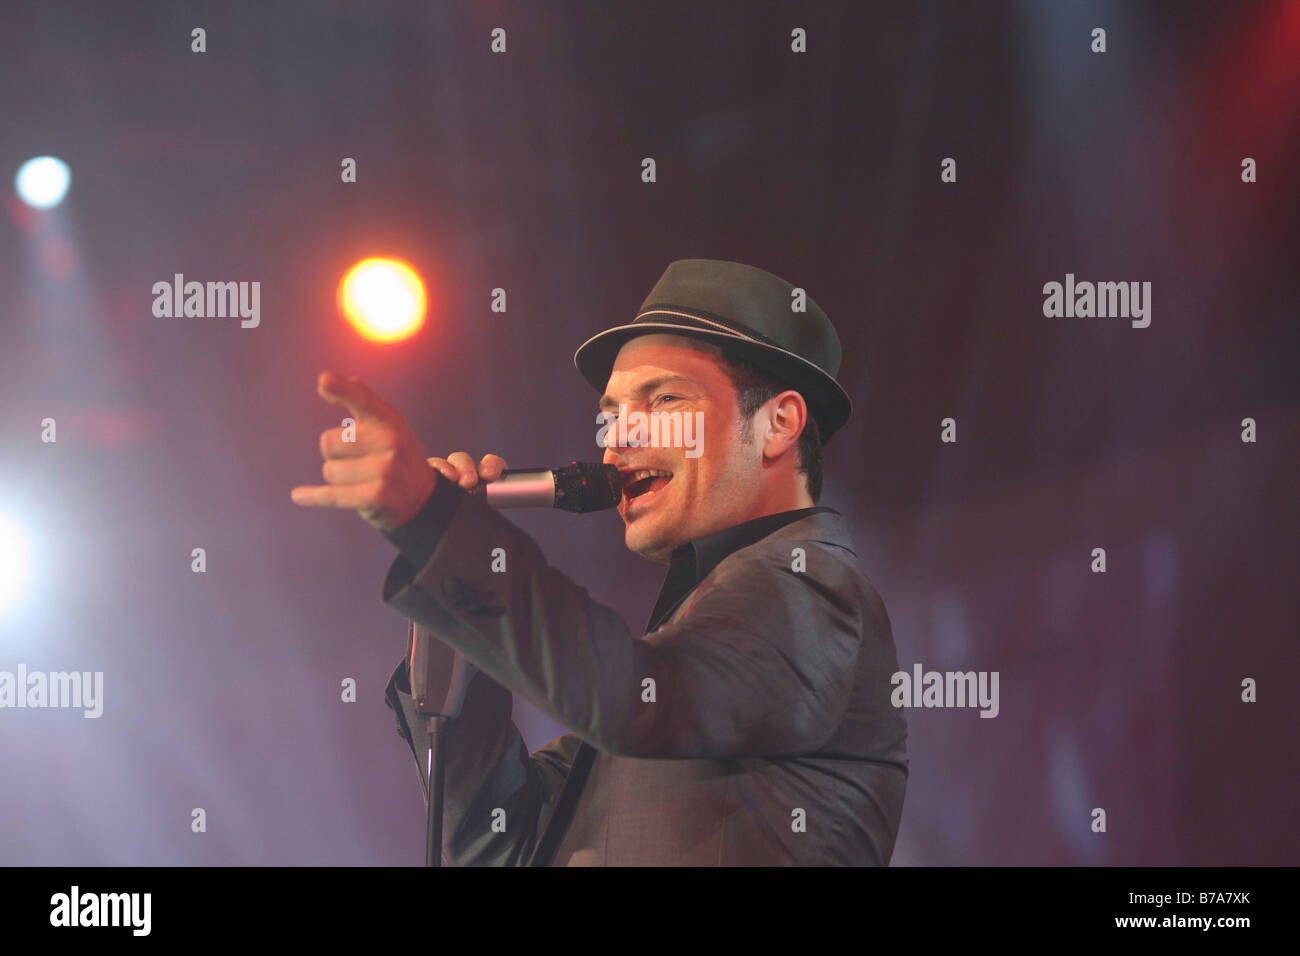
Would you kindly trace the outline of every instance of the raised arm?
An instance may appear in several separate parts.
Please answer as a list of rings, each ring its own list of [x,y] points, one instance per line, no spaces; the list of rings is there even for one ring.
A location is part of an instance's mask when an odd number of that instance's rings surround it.
[[[815,542],[806,542],[807,570],[790,570],[790,540],[761,542],[726,558],[699,587],[678,619],[643,638],[634,636],[620,616],[546,562],[534,540],[479,501],[461,495],[432,556],[419,568],[399,558],[386,579],[383,600],[417,623],[438,623],[441,637],[498,682],[606,752],[637,757],[695,758],[792,755],[814,751],[832,736],[846,709],[864,626],[862,607],[849,597],[855,593],[850,567]],[[505,548],[507,572],[493,571],[492,549]]]

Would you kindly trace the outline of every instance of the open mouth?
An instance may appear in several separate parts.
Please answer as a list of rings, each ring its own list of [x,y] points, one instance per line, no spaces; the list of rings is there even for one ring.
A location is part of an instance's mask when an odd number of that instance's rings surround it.
[[[623,488],[624,497],[629,502],[662,489],[672,478],[672,472],[662,469],[640,469],[625,473]]]

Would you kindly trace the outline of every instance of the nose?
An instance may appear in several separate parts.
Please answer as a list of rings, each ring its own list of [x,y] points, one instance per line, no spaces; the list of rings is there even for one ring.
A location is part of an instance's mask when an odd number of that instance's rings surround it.
[[[611,450],[623,447],[635,446],[639,444],[627,418],[628,408],[626,404],[620,404],[617,412],[608,409],[603,412],[603,433],[600,437],[600,442],[606,448],[604,462],[608,464],[618,464],[618,453]]]
[[[613,465],[621,469],[623,465],[618,449],[619,426],[618,415],[614,412],[606,409],[602,414],[602,421],[601,430],[598,436],[598,444],[604,448],[602,462],[607,465]]]

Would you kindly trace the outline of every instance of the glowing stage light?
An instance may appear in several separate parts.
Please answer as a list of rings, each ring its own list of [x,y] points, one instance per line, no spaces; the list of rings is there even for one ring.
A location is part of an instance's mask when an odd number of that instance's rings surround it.
[[[15,179],[15,187],[21,199],[30,206],[41,209],[48,209],[58,205],[66,195],[70,182],[70,169],[64,162],[52,156],[43,156],[28,160],[19,169]]]
[[[0,512],[0,613],[5,612],[16,602],[26,582],[28,561],[26,540],[19,525],[5,514]]]
[[[427,301],[424,285],[420,277],[410,265],[398,259],[371,258],[358,263],[345,275],[338,288],[339,310],[360,335],[373,341],[392,342],[402,340],[414,334],[424,325]]]

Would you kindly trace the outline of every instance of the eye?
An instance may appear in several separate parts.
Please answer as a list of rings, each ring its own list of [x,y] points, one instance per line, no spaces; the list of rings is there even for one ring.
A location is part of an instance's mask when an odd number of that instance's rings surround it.
[[[666,395],[662,395],[657,397],[652,404],[652,407],[666,401],[672,401],[679,400],[679,396],[668,394]]]

